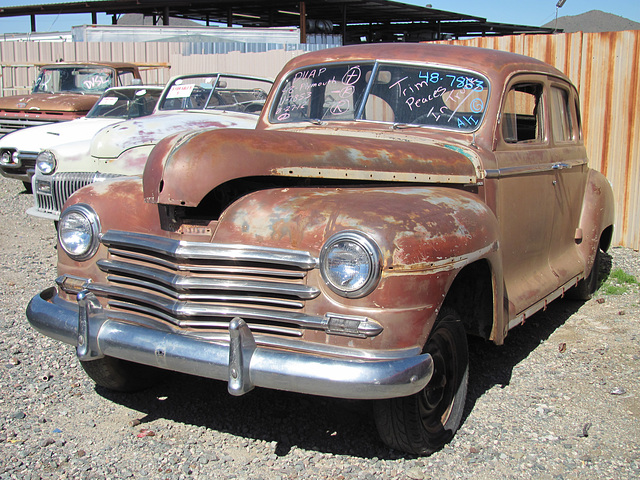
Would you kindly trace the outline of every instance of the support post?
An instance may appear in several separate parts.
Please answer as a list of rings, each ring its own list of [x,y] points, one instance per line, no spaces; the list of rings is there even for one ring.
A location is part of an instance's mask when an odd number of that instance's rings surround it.
[[[300,44],[307,44],[306,23],[306,4],[304,1],[299,3],[300,23]]]
[[[168,26],[170,24],[169,7],[167,6],[166,5],[163,9],[163,16],[162,14],[163,24],[164,26]]]

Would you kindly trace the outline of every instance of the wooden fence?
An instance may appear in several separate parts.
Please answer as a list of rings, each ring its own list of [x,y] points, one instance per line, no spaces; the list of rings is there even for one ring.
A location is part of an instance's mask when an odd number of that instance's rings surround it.
[[[612,184],[616,201],[616,222],[613,244],[640,250],[640,31],[493,37],[444,42],[510,51],[537,58],[557,67],[568,75],[577,86],[581,96],[584,134],[591,167],[603,172]],[[188,54],[194,49],[183,43],[72,43],[0,42],[0,87],[5,95],[16,93],[16,87],[28,87],[34,81],[37,70],[34,66],[16,67],[20,65],[50,62],[62,59],[66,61],[85,60],[126,61],[142,64],[166,65],[166,68],[151,69],[144,72],[145,80],[151,83],[165,83],[172,75],[218,71],[224,71],[274,77],[288,60],[304,52],[300,50],[280,49],[260,53]]]

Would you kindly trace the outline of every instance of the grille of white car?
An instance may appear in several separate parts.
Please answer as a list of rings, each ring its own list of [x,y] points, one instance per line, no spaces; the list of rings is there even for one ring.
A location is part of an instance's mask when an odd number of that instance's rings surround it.
[[[77,190],[85,186],[104,179],[117,177],[120,175],[112,174],[106,174],[95,172],[62,172],[49,176],[37,176],[34,194],[38,211],[59,216],[62,207],[69,197]],[[48,193],[38,186],[47,183],[51,184]]]

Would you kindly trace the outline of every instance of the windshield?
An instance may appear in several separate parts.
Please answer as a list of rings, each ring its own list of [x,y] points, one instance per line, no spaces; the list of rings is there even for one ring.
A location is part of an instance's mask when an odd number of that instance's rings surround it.
[[[162,88],[147,88],[140,88],[112,89],[105,92],[92,108],[87,115],[88,118],[121,118],[126,119],[139,117],[149,115],[153,112],[155,106],[162,92]]]
[[[177,78],[166,89],[167,93],[161,102],[159,110],[217,110],[234,111],[258,114],[261,111],[271,86],[271,82],[249,77],[226,75],[204,75]]]
[[[114,70],[106,67],[72,66],[44,67],[36,80],[32,93],[53,93],[68,92],[86,94],[100,94],[110,87],[114,86]]]
[[[271,114],[271,123],[288,123],[306,121],[345,121],[362,120],[442,128],[468,132],[476,130],[483,118],[489,93],[489,84],[484,77],[467,71],[426,65],[416,66],[372,63],[332,64],[312,67],[295,72],[286,79],[278,94],[275,110]]]

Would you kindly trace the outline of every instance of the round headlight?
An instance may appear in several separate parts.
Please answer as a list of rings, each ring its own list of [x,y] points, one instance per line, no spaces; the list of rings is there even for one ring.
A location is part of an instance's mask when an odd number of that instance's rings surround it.
[[[100,226],[98,217],[91,207],[81,204],[76,204],[64,210],[61,215],[58,225],[58,240],[63,250],[73,259],[79,261],[85,260],[93,256],[97,250],[99,243],[99,238]]]
[[[46,175],[52,174],[55,170],[56,166],[56,161],[55,157],[53,153],[49,151],[43,151],[37,156],[36,163],[37,169],[42,173]]]
[[[358,232],[345,231],[332,236],[323,246],[320,256],[320,268],[323,279],[332,290],[342,296],[349,298],[357,298],[369,294],[377,285],[381,271],[381,257],[377,245],[369,238]]]

